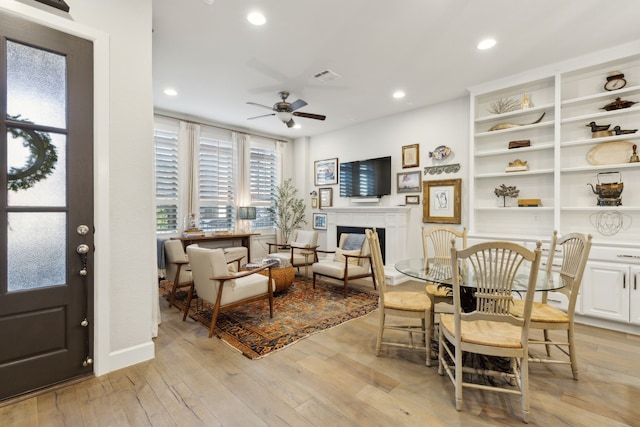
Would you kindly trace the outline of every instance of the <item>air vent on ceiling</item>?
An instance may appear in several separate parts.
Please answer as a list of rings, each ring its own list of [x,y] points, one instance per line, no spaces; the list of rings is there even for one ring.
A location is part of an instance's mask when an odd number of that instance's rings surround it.
[[[313,75],[313,78],[325,83],[341,78],[341,76],[334,72],[330,70],[325,70]]]

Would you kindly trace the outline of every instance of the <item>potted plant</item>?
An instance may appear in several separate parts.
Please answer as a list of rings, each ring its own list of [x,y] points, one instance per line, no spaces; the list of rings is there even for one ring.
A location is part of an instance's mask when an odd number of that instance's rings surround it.
[[[284,245],[288,245],[291,234],[294,230],[307,223],[305,215],[305,207],[304,200],[296,197],[298,190],[292,184],[292,179],[286,179],[282,185],[276,188],[276,194],[273,207],[269,210],[275,214],[274,224],[279,228],[281,240]]]

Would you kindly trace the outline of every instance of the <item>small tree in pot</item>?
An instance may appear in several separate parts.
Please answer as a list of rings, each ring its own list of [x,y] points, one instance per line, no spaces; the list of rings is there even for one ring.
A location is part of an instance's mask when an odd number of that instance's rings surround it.
[[[291,179],[284,180],[283,185],[276,188],[276,194],[273,207],[269,209],[275,216],[274,222],[280,231],[281,241],[288,246],[292,231],[307,223],[305,216],[305,207],[304,200],[296,197],[298,190],[292,186]]]

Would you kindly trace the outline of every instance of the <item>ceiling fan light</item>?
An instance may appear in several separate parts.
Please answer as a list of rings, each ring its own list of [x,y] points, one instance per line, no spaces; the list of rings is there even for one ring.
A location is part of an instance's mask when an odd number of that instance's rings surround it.
[[[285,123],[292,119],[292,114],[291,112],[283,111],[279,111],[281,112],[276,112],[276,115],[279,120]]]

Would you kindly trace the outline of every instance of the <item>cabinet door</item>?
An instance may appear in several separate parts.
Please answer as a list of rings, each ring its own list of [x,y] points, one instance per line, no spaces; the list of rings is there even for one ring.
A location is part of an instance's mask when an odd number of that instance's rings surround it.
[[[629,291],[630,285],[629,268],[628,266],[604,262],[588,262],[586,268],[584,279],[582,297],[582,314],[616,321],[629,322]]]
[[[640,267],[631,267],[631,279],[629,284],[630,290],[630,297],[629,301],[630,309],[630,322],[637,325],[640,325]]]

